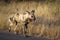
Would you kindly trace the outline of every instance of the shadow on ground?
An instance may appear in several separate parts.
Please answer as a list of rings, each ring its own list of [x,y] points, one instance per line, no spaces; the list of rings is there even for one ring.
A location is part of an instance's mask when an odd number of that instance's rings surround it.
[[[50,40],[46,38],[42,38],[30,37],[25,37],[22,35],[16,35],[12,33],[0,31],[0,40]]]

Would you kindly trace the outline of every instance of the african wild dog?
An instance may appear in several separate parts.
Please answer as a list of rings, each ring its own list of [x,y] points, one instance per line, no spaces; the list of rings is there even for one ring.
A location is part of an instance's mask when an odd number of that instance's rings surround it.
[[[15,23],[16,27],[15,26],[14,31],[16,31],[17,25],[19,23],[24,23],[24,28],[25,29],[29,28],[27,26],[27,24],[35,20],[36,18],[34,14],[35,12],[35,10],[30,11],[32,12],[27,11],[23,14],[17,13],[13,15],[13,16],[9,18],[10,25],[8,26],[11,26]],[[9,31],[12,29],[9,27]],[[24,30],[24,34],[26,31]]]

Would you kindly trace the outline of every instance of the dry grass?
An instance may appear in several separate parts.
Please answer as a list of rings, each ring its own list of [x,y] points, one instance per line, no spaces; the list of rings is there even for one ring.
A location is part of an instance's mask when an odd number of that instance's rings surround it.
[[[18,8],[20,13],[22,13],[27,10],[30,11],[34,9],[35,11],[35,15],[37,19],[36,21],[29,24],[28,27],[28,33],[27,34],[31,36],[40,37],[44,37],[49,38],[53,40],[60,40],[60,30],[59,32],[60,26],[60,18],[59,20],[60,16],[60,3],[58,2],[21,2],[15,3],[15,2],[7,4],[2,2],[0,2],[0,29],[5,29],[3,30],[7,29],[9,24],[8,23],[8,16],[17,12],[16,9]],[[19,27],[17,29],[21,34],[23,29],[20,24]],[[12,32],[14,27],[14,25],[12,28]]]

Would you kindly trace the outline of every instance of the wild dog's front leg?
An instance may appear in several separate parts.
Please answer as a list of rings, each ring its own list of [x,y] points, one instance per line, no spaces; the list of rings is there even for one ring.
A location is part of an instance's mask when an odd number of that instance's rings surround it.
[[[27,28],[25,24],[24,23],[23,30],[23,34],[26,38],[27,36]]]

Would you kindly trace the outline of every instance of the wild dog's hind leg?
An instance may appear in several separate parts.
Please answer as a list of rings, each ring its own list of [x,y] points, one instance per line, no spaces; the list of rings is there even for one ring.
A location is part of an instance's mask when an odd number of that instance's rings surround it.
[[[19,33],[16,31],[16,30],[18,26],[18,22],[16,21],[15,20],[15,25],[16,25],[14,29],[14,33],[17,34]]]
[[[9,25],[8,31],[10,32],[11,31],[11,27]]]
[[[16,30],[17,28],[17,24],[14,29],[14,33],[17,34]]]
[[[11,31],[11,27],[13,24],[14,23],[10,23],[8,30],[10,32]]]

